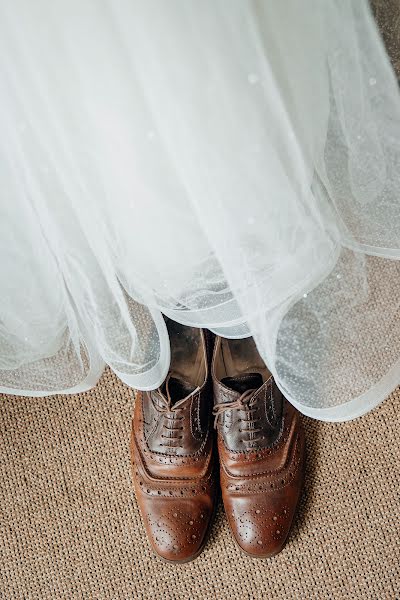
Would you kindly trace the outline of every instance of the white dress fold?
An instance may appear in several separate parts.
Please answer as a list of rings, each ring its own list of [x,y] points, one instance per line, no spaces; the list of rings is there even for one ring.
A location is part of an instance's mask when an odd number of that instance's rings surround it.
[[[0,392],[34,396],[81,391],[94,386],[106,363],[131,387],[151,390],[165,379],[171,351],[162,313],[182,323],[207,328],[226,337],[253,336],[262,355],[287,398],[304,413],[318,419],[338,421],[357,417],[377,405],[400,381],[400,90],[366,1],[320,0],[270,2],[259,0],[17,0],[0,2]]]

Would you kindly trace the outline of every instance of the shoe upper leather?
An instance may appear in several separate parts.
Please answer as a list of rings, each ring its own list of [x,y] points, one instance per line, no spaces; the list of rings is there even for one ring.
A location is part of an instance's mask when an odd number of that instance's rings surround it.
[[[260,449],[270,447],[276,440],[280,432],[283,398],[272,377],[265,384],[260,373],[246,373],[235,377],[227,377],[219,381],[214,381],[214,414],[216,407],[220,409],[219,413],[220,417],[219,424],[226,448],[235,452],[247,451],[253,448]]]
[[[304,472],[304,437],[299,414],[283,396],[271,376],[264,383],[261,373],[253,372],[219,378],[214,365],[219,358],[214,353],[213,370],[214,400],[218,434],[218,449],[220,461],[220,477],[223,500],[229,524],[236,541],[245,552],[256,557],[267,557],[281,551],[289,532],[302,487]],[[221,350],[217,341],[215,353]]]
[[[194,557],[201,549],[213,513],[215,493],[215,469],[213,449],[213,434],[210,424],[212,405],[212,391],[208,374],[207,340],[202,332],[203,345],[205,345],[204,358],[207,362],[203,384],[198,388],[171,372],[159,390],[148,392],[139,392],[136,397],[131,442],[134,486],[140,509],[150,542],[157,554],[169,561],[186,561]]]
[[[170,456],[189,456],[200,451],[204,444],[209,431],[209,423],[210,413],[209,402],[203,398],[207,391],[204,384],[203,389],[194,389],[191,384],[180,379],[169,376],[167,382],[160,389],[146,394],[147,400],[143,404],[144,431],[149,451],[156,452]],[[168,393],[165,391],[168,385]]]

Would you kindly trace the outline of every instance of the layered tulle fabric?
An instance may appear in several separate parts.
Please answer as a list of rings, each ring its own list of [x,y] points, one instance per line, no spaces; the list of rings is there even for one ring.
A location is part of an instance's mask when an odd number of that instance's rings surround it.
[[[259,349],[285,395],[304,413],[320,419],[343,420],[360,415],[379,403],[400,381],[400,98],[398,85],[366,2],[328,1],[169,0],[17,0],[0,2],[0,391],[33,396],[87,390],[96,383],[106,363],[130,386],[146,390],[160,385],[169,368],[169,341],[162,313],[184,324],[206,327],[226,337],[254,336]]]

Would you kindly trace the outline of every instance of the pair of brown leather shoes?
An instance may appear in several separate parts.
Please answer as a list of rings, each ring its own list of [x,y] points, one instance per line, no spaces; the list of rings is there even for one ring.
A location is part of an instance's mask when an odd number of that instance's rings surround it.
[[[132,427],[131,450],[135,491],[148,536],[155,552],[167,561],[186,562],[198,556],[204,546],[215,509],[218,484],[217,464],[211,418],[214,412],[218,433],[218,448],[222,497],[230,528],[239,547],[251,556],[265,558],[276,554],[283,548],[291,526],[302,488],[304,473],[304,436],[298,412],[282,395],[261,358],[252,339],[232,340],[214,337],[209,332],[168,321],[171,349],[171,366],[167,379],[158,390],[137,393]]]

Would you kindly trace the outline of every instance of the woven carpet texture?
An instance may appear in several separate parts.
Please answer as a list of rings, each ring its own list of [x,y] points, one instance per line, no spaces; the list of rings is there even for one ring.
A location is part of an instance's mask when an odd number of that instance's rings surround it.
[[[307,438],[307,473],[304,493],[295,527],[284,551],[270,560],[256,560],[243,555],[233,541],[221,506],[209,541],[202,555],[192,563],[176,566],[165,563],[152,554],[145,537],[131,483],[129,449],[130,423],[134,399],[132,391],[107,370],[95,390],[77,395],[42,398],[19,398],[12,396],[0,398],[0,598],[9,600],[110,599],[281,599],[370,598],[375,600],[400,598],[400,549],[399,486],[400,452],[398,438],[400,389],[373,412],[353,422],[330,424],[304,419]]]

